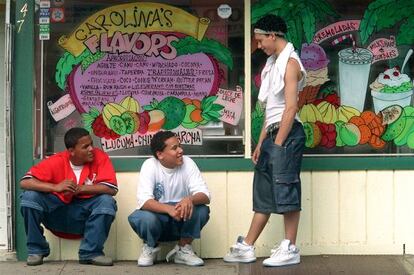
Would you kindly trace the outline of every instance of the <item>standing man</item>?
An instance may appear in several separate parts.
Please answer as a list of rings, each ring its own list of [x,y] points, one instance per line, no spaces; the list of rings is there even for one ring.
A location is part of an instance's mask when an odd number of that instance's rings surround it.
[[[21,188],[25,190],[21,196],[21,210],[24,220],[27,239],[28,256],[27,265],[39,265],[43,263],[43,258],[48,256],[50,252],[49,246],[43,234],[42,224],[58,236],[70,237],[83,236],[79,250],[79,263],[84,264],[91,264],[105,266],[113,265],[112,259],[103,255],[103,250],[109,231],[117,210],[116,202],[112,197],[117,193],[118,187],[114,169],[108,156],[102,151],[93,147],[92,140],[87,130],[80,128],[72,128],[65,133],[64,140],[67,150],[56,154],[44,160],[32,167],[20,181]]]
[[[264,266],[280,266],[300,263],[299,249],[295,246],[301,207],[301,189],[300,172],[302,156],[305,143],[305,134],[297,113],[298,109],[298,92],[302,90],[305,82],[305,71],[297,54],[294,50],[293,45],[286,40],[287,27],[282,18],[274,15],[267,15],[259,20],[254,27],[254,34],[258,47],[269,56],[261,76],[262,81],[258,99],[265,104],[265,119],[259,139],[251,160],[256,164],[255,169],[253,187],[253,207],[254,215],[247,236],[238,238],[236,244],[231,247],[230,251],[223,259],[227,262],[255,262],[254,244],[264,228],[269,218],[271,213],[282,214],[284,218],[285,239],[271,251],[271,256],[263,261]]]
[[[175,134],[170,131],[160,131],[153,136],[150,147],[154,157],[147,159],[142,165],[139,177],[140,182],[137,191],[138,207],[128,218],[130,224],[133,229],[144,242],[138,262],[139,266],[152,266],[160,249],[158,246],[159,242],[170,241],[179,241],[174,249],[167,254],[167,262],[174,254],[174,262],[191,266],[199,266],[204,264],[203,260],[194,253],[191,244],[193,240],[200,237],[200,232],[209,219],[209,210],[210,194],[198,168],[192,159],[183,155],[183,150]]]

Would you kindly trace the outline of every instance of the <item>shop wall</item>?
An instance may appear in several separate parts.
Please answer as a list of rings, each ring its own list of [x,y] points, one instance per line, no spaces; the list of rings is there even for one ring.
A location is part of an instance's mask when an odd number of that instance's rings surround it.
[[[5,108],[6,104],[5,101],[4,66],[4,60],[5,52],[4,46],[5,36],[4,21],[5,23],[4,11],[4,7],[1,3],[5,1],[0,1],[0,64],[0,120],[0,249],[7,249],[7,233],[6,192],[6,158],[5,119]]]
[[[407,205],[414,191],[414,187],[410,182],[414,175],[414,171],[341,171],[319,172],[302,172],[302,215],[299,228],[298,243],[304,255],[333,254],[403,254],[403,244],[408,254],[414,253],[414,222],[411,216],[411,211]],[[251,196],[253,172],[204,172],[203,175],[212,193],[211,212],[210,220],[202,232],[201,240],[194,243],[195,250],[203,257],[210,258],[221,258],[238,236],[246,233],[253,213]],[[118,204],[118,212],[105,248],[107,254],[119,260],[137,260],[142,243],[128,224],[127,217],[136,207],[135,191],[139,173],[119,173],[120,191],[116,197]],[[256,244],[256,250],[259,257],[267,256],[273,245],[283,237],[283,221],[281,216],[273,215]],[[58,260],[77,259],[79,241],[70,241],[56,238],[48,232],[47,237],[51,245],[52,253],[47,260]],[[161,256],[166,254],[173,244],[163,245]]]

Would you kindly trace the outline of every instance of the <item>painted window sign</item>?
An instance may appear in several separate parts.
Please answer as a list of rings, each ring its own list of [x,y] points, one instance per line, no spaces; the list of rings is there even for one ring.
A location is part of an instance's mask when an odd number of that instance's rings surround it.
[[[287,39],[293,43],[298,51],[307,73],[306,86],[299,94],[299,116],[303,123],[307,138],[306,145],[308,154],[323,154],[394,153],[398,147],[398,152],[411,153],[414,148],[414,132],[413,77],[414,69],[410,58],[413,52],[414,36],[414,7],[411,1],[384,0],[364,1],[361,6],[367,5],[364,10],[356,8],[354,12],[342,14],[342,10],[335,10],[336,4],[324,0],[304,1],[269,0],[254,2],[252,8],[252,24],[262,16],[270,13],[280,15],[286,20],[288,27]],[[255,106],[252,115],[252,140],[257,141],[264,115],[261,107]],[[254,86],[252,90],[254,94],[260,86],[260,69],[252,74]]]
[[[239,122],[243,104],[241,86],[227,91],[219,87],[224,81],[223,65],[228,70],[233,70],[233,56],[228,48],[216,40],[204,37],[211,21],[207,18],[195,16],[179,8],[166,4],[142,2],[112,6],[101,10],[89,16],[68,35],[61,36],[58,41],[59,46],[65,50],[56,64],[55,80],[58,87],[69,94],[75,107],[81,113],[84,127],[101,139],[102,148],[107,151],[126,149],[148,144],[153,133],[162,129],[175,131],[183,144],[202,145],[203,139],[200,127],[223,121],[236,126]]]

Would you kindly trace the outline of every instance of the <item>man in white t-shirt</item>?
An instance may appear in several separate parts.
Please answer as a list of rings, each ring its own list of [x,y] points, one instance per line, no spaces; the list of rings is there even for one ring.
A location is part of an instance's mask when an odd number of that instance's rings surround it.
[[[167,254],[166,260],[169,261],[170,257],[174,256],[174,262],[194,266],[199,266],[204,264],[203,260],[194,253],[191,244],[193,239],[200,238],[200,232],[209,219],[209,210],[210,194],[198,168],[193,160],[183,155],[183,150],[175,134],[169,131],[162,131],[155,134],[151,142],[151,150],[154,156],[146,160],[142,165],[139,177],[139,184],[137,190],[138,207],[128,218],[130,224],[133,229],[144,242],[141,255],[138,260],[138,266],[152,266],[160,249],[158,246],[159,242],[172,241],[179,241],[174,249]]]

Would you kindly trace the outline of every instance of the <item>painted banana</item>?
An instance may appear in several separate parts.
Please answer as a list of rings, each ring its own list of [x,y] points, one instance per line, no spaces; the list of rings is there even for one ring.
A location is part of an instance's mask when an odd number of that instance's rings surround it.
[[[106,103],[102,111],[102,114],[103,120],[106,126],[111,129],[111,126],[110,121],[113,116],[120,116],[125,112],[128,110],[119,104],[115,103]]]
[[[140,111],[140,107],[139,103],[136,99],[131,96],[127,96],[121,100],[120,105],[125,108],[125,109],[134,113],[139,113]]]

